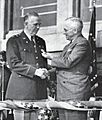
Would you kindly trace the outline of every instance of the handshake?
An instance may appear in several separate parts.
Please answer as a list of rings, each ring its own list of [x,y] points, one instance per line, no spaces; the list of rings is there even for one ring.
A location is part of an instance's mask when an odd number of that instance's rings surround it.
[[[46,79],[44,78],[48,77],[49,73],[47,69],[45,68],[38,68],[40,69],[36,69],[35,74],[35,75],[40,77],[42,79]]]

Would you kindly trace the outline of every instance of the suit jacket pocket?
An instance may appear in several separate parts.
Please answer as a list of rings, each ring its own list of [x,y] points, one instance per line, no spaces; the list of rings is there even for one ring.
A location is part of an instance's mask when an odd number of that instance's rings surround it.
[[[27,48],[22,48],[20,51],[21,59],[25,62],[29,62],[31,60],[28,60],[32,58],[32,50]]]

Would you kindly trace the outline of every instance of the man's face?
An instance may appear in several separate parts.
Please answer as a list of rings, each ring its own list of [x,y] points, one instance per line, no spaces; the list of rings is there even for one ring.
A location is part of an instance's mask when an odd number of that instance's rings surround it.
[[[74,34],[73,33],[73,29],[68,29],[64,28],[64,35],[65,35],[67,40],[71,40],[71,38],[72,38]]]
[[[35,16],[30,16],[26,22],[25,27],[31,36],[32,36],[36,35],[40,27],[41,22],[40,21],[39,17]]]
[[[66,37],[66,39],[70,41],[71,40],[72,40],[77,31],[76,30],[73,26],[74,25],[68,24],[64,24],[64,34]]]

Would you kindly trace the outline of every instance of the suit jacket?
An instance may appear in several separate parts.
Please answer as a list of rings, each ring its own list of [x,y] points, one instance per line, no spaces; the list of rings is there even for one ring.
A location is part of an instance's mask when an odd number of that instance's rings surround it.
[[[6,50],[7,60],[8,63],[12,72],[8,85],[6,96],[6,99],[10,99],[23,100],[34,100],[43,99],[47,98],[46,79],[43,80],[39,77],[34,75],[36,69],[39,68],[46,68],[47,66],[47,60],[41,56],[41,49],[43,49],[46,51],[45,41],[41,38],[37,36],[35,36],[36,43],[33,47],[33,45],[24,32],[21,32],[23,33],[14,36],[10,38],[7,42]]]
[[[54,57],[52,61],[51,66],[56,67],[57,69],[57,99],[60,100],[67,100],[74,99],[83,100],[87,100],[89,98],[90,90],[90,81],[88,79],[88,71],[90,64],[92,52],[91,47],[89,41],[85,39],[82,35],[78,35],[75,40],[70,44],[65,46],[60,56],[58,57]]]

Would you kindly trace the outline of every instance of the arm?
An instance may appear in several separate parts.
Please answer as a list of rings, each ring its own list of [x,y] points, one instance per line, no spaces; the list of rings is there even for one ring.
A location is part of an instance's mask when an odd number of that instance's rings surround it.
[[[85,42],[77,43],[74,48],[73,48],[71,53],[69,55],[68,51],[65,52],[67,53],[63,56],[56,57],[52,59],[51,65],[55,67],[62,68],[71,68],[77,64],[82,60],[85,55],[87,51],[88,47],[87,41]]]
[[[17,42],[15,42],[19,39],[17,38],[10,38],[7,43],[6,45],[6,49],[7,53],[6,52],[7,58],[7,60],[11,70],[12,70],[18,74],[20,74],[27,77],[33,78],[33,77],[35,74],[36,68],[29,64],[24,63],[20,56],[19,48]],[[42,74],[42,70],[40,69],[39,68],[40,74]],[[37,72],[38,74],[38,70],[37,68]]]
[[[89,46],[87,41],[85,39],[85,41],[77,43],[73,49],[72,50],[70,54],[68,51],[65,51],[65,54],[57,57],[52,57],[49,53],[45,53],[43,52],[42,56],[51,60],[51,66],[59,68],[70,68],[79,63],[85,55],[87,51],[88,47]]]

